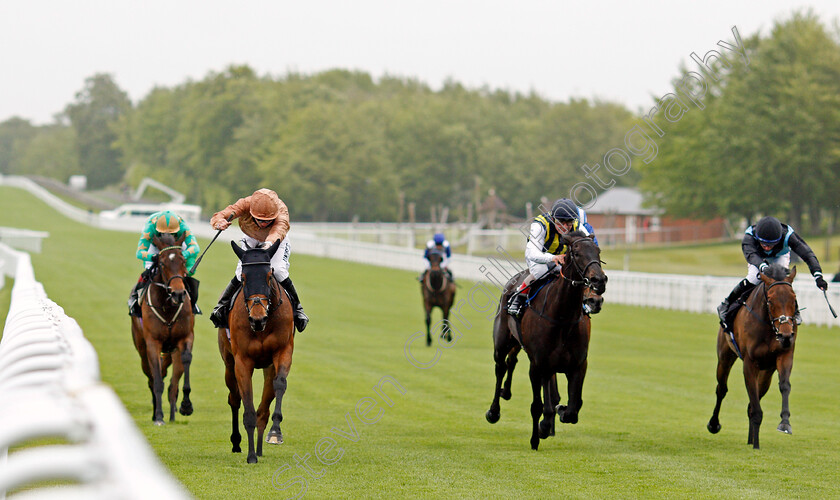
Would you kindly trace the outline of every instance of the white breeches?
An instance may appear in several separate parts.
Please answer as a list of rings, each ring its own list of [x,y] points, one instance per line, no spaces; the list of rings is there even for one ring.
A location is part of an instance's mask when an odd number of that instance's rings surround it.
[[[540,278],[548,274],[549,270],[548,264],[537,263],[529,261],[528,264],[531,275],[533,276],[535,280]]]
[[[790,253],[789,253],[773,258],[764,259],[769,265],[778,264],[788,269],[790,262]],[[759,269],[755,266],[749,263],[746,278],[751,284],[756,285],[760,283],[759,273]]]
[[[281,282],[289,277],[289,268],[290,244],[286,238],[280,244],[276,252],[270,262],[276,279]],[[253,248],[262,242],[248,236],[245,236],[241,241],[245,242],[249,246]],[[237,262],[236,276],[241,282],[242,274],[242,269],[241,262]]]

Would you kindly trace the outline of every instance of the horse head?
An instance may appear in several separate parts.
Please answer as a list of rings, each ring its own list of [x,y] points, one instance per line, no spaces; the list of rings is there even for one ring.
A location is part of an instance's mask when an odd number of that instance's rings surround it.
[[[272,289],[271,282],[273,271],[270,261],[279,248],[281,242],[278,240],[268,248],[251,248],[246,244],[246,249],[242,249],[233,241],[230,241],[234,251],[241,262],[242,270],[243,293],[251,327],[253,331],[260,332],[264,330],[268,321],[271,304]]]
[[[434,249],[428,252],[428,259],[430,264],[429,275],[429,286],[432,291],[439,291],[443,289],[444,281],[444,274],[442,268],[440,266],[443,260],[443,254],[440,250]]]
[[[599,312],[603,303],[603,293],[605,293],[606,285],[608,279],[601,266],[600,249],[595,243],[594,239],[591,235],[587,236],[578,230],[564,235],[562,242],[568,247],[566,260],[563,271],[565,275],[575,281],[580,281],[584,286],[584,303],[588,305],[593,314]]]
[[[764,296],[771,326],[776,337],[782,348],[787,349],[793,345],[797,327],[794,318],[796,311],[796,297],[792,284],[796,274],[795,265],[788,275],[786,269],[779,265],[772,265],[759,275],[765,286]]]
[[[176,239],[174,235],[169,233],[164,233],[152,239],[153,243],[159,250],[156,263],[160,278],[158,285],[162,287],[166,293],[166,304],[170,306],[176,306],[183,303],[187,295],[187,291],[183,279],[187,275],[186,262],[182,252],[182,245],[186,236],[186,232]]]

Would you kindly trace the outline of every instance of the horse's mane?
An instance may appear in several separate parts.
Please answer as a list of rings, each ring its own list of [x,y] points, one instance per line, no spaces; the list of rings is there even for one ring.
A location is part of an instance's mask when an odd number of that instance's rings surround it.
[[[566,233],[566,237],[577,237],[584,238],[588,236],[585,233],[580,230],[577,230]]]
[[[779,264],[773,264],[764,270],[764,274],[775,281],[781,281],[785,279],[789,273],[788,274],[788,269]]]

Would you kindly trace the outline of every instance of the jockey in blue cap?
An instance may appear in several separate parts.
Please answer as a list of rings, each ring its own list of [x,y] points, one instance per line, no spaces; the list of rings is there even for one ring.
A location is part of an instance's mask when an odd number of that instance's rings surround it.
[[[441,269],[445,271],[451,280],[453,279],[451,271],[448,268],[451,256],[451,248],[450,244],[443,234],[439,232],[434,234],[433,238],[427,242],[424,254],[425,264],[425,269],[417,279],[422,282],[426,273],[430,268],[431,264],[429,258],[430,252],[437,252],[441,254],[443,258],[440,264]]]
[[[721,323],[727,330],[732,326],[726,324],[727,317],[731,317],[737,307],[733,308],[739,298],[750,291],[759,284],[760,280],[759,274],[772,264],[778,264],[786,268],[789,267],[791,251],[795,252],[807,265],[816,282],[816,286],[823,291],[829,286],[823,276],[819,262],[813,251],[807,244],[790,226],[783,224],[774,217],[767,216],[761,219],[754,225],[747,228],[742,241],[742,250],[748,265],[748,269],[746,277],[736,285],[732,291],[717,308]],[[798,308],[795,317],[797,324],[802,323]]]
[[[531,285],[536,281],[548,275],[555,266],[562,266],[565,259],[566,246],[560,243],[562,236],[573,231],[579,231],[588,236],[595,234],[592,226],[588,224],[585,212],[569,199],[563,198],[555,202],[550,211],[534,218],[530,228],[530,234],[525,251],[525,256],[530,272],[516,291],[511,297],[508,306],[508,312],[511,316],[519,317]],[[584,312],[590,314],[588,306],[584,303]]]

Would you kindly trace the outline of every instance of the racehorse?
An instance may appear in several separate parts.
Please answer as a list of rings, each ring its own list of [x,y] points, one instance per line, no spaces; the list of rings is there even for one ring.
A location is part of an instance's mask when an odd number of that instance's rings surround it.
[[[749,428],[747,444],[752,444],[754,449],[759,449],[759,429],[764,415],[759,402],[769,389],[774,370],[778,372],[779,386],[782,397],[781,421],[776,430],[791,435],[789,404],[790,380],[798,324],[794,319],[797,309],[796,298],[792,285],[797,270],[794,266],[788,276],[786,269],[779,265],[772,265],[760,276],[761,282],[749,295],[733,321],[732,337],[720,327],[717,339],[717,352],[718,358],[717,371],[716,404],[707,427],[712,434],[720,432],[719,414],[721,403],[727,392],[727,380],[731,369],[737,358],[742,358],[744,377],[749,398],[748,410]]]
[[[456,290],[456,285],[449,277],[448,273],[442,269],[440,265],[443,259],[443,253],[432,249],[428,254],[430,268],[424,275],[421,286],[421,291],[424,305],[427,336],[427,345],[431,345],[432,340],[430,332],[431,320],[431,311],[435,306],[441,309],[444,322],[441,337],[445,337],[447,341],[451,341],[451,330],[448,325],[449,312],[453,304]]]
[[[190,369],[194,336],[194,318],[191,302],[184,283],[187,274],[186,261],[181,252],[185,234],[176,240],[172,234],[164,233],[153,239],[153,243],[159,250],[152,272],[152,279],[146,290],[140,297],[142,317],[131,317],[132,336],[135,346],[140,356],[142,369],[147,377],[153,404],[153,420],[156,425],[164,424],[162,405],[163,379],[170,364],[174,364],[168,392],[170,407],[170,421],[174,421],[180,377],[184,375],[183,398],[179,411],[184,416],[192,415],[193,409],[190,399]]]
[[[257,457],[262,455],[262,444],[271,402],[276,398],[271,427],[265,442],[272,444],[281,444],[283,440],[280,424],[283,418],[281,409],[282,399],[286,390],[294,346],[293,312],[290,298],[274,277],[270,261],[281,243],[278,239],[269,249],[246,247],[244,251],[235,242],[231,242],[234,251],[242,263],[242,289],[232,301],[228,317],[229,330],[220,327],[218,335],[219,347],[225,366],[225,381],[229,391],[228,401],[232,411],[232,433],[230,437],[233,453],[241,452],[240,444],[241,440],[238,420],[240,404],[244,402],[243,421],[248,439],[247,463],[257,463]],[[254,369],[263,368],[264,380],[262,398],[259,408],[255,410],[252,380]],[[257,443],[255,451],[254,438],[255,427],[257,431]]]
[[[529,373],[532,389],[531,413],[533,424],[530,442],[532,449],[538,450],[539,440],[553,434],[555,412],[563,423],[576,423],[582,404],[582,388],[587,366],[587,357],[591,326],[589,317],[583,313],[584,290],[589,287],[594,292],[590,298],[602,301],[601,295],[605,292],[607,279],[601,267],[600,251],[592,238],[576,231],[565,235],[561,243],[567,246],[565,262],[560,269],[557,276],[538,288],[519,321],[508,314],[506,306],[509,296],[529,271],[522,271],[510,281],[502,295],[499,309],[494,322],[494,352],[496,383],[493,401],[485,416],[489,423],[496,423],[500,417],[499,398],[510,399],[510,385],[520,346],[524,347],[530,361]],[[568,405],[560,405],[555,373],[565,373],[567,380]],[[506,373],[508,378],[501,388]],[[521,342],[515,337],[518,331]],[[540,412],[544,420],[539,421]]]

